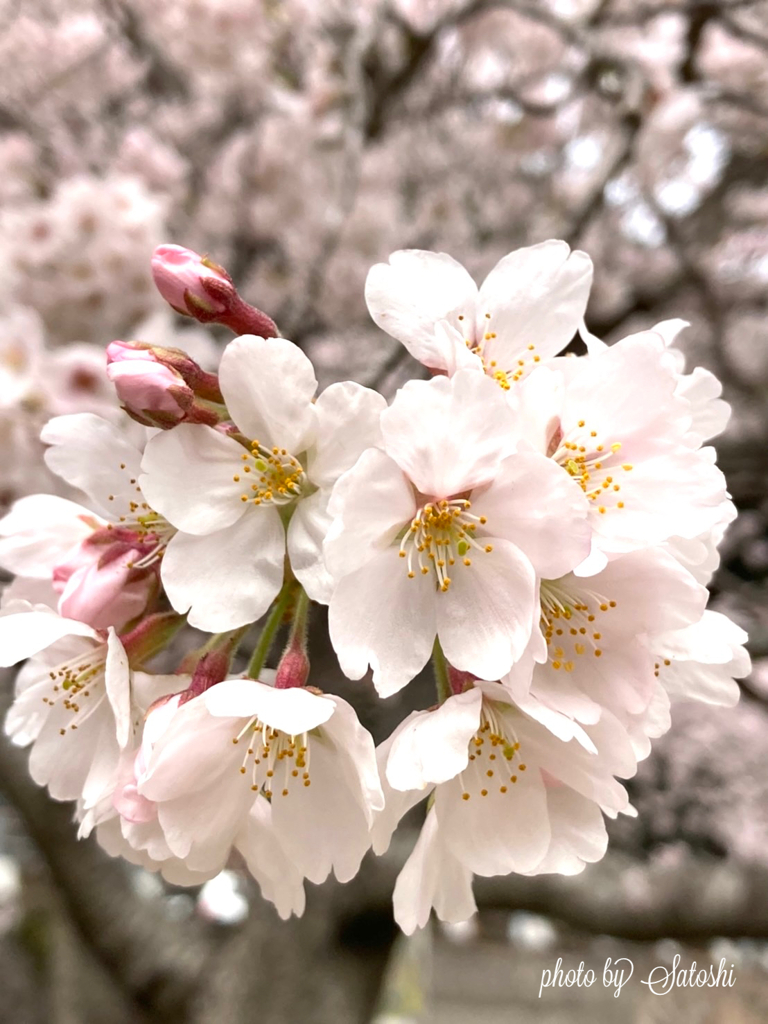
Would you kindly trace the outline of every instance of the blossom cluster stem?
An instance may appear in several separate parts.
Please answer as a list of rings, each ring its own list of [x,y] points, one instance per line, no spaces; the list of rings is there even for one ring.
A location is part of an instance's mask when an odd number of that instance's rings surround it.
[[[251,678],[258,679],[270,650],[276,634],[282,622],[293,597],[297,585],[295,580],[291,578],[285,582],[269,614],[249,664],[247,674]]]

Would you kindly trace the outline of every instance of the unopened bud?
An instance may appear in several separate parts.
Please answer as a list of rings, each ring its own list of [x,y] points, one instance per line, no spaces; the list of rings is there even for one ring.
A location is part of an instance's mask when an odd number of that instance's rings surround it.
[[[214,426],[219,422],[220,415],[209,403],[223,403],[216,375],[206,372],[182,350],[151,345],[138,341],[118,341],[111,342],[107,349],[107,375],[114,385],[125,410],[135,419],[145,425],[168,429],[182,422],[202,423]]]
[[[174,612],[160,612],[145,617],[129,634],[121,636],[121,640],[132,667],[139,667],[148,659],[168,645],[178,631],[186,623],[186,616],[179,615]]]
[[[155,284],[163,298],[179,313],[205,323],[215,322],[225,325],[238,335],[251,334],[267,338],[278,336],[275,322],[266,314],[245,302],[238,294],[231,277],[223,267],[187,248],[173,244],[164,244],[157,247],[152,257],[151,264]]]
[[[451,688],[453,694],[457,695],[473,687],[476,680],[476,676],[468,672],[457,669],[448,664],[448,675]]]
[[[115,387],[119,399],[126,409],[151,423],[157,413],[164,422],[172,421],[173,425],[183,420],[194,402],[194,393],[177,371],[158,362],[151,351],[141,352],[125,348],[120,342],[114,342],[107,347],[107,375]]]
[[[67,560],[55,566],[52,576],[53,587],[59,594],[58,611],[62,616],[85,622],[97,629],[105,629],[112,625],[119,629],[143,613],[157,588],[156,568],[134,569],[132,564],[145,554],[140,544],[135,547],[128,541],[115,540],[111,544],[106,531],[100,531],[81,543],[69,553]]]
[[[298,646],[290,646],[283,655],[278,665],[274,685],[278,689],[301,687],[305,686],[309,677],[310,665],[306,651]]]

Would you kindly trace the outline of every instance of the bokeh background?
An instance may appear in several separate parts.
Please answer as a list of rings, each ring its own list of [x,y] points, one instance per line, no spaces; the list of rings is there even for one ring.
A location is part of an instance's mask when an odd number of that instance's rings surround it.
[[[610,341],[671,316],[691,321],[681,341],[690,367],[701,363],[719,375],[734,415],[716,447],[741,516],[725,538],[712,601],[750,631],[754,669],[734,710],[679,706],[671,730],[629,785],[640,816],[613,823],[610,855],[578,877],[492,880],[478,886],[479,917],[462,928],[436,928],[407,942],[397,937],[388,907],[393,880],[414,838],[406,827],[387,858],[368,863],[354,884],[313,889],[306,918],[282,925],[234,867],[199,892],[176,891],[73,840],[69,807],[52,804],[26,777],[23,755],[0,747],[0,1023],[5,1024],[247,1024],[402,1024],[438,1020],[446,1024],[666,1022],[758,1024],[768,1015],[768,2],[737,0],[0,0],[0,510],[22,494],[61,489],[42,464],[38,429],[51,414],[91,409],[120,422],[122,415],[103,373],[105,344],[117,337],[180,345],[212,368],[225,338],[169,313],[152,289],[148,259],[156,243],[173,240],[207,253],[230,270],[245,297],[271,314],[316,363],[322,383],[349,376],[388,394],[421,369],[368,319],[362,292],[368,266],[404,246],[447,250],[481,278],[508,250],[554,236],[591,253],[596,270],[587,326]],[[638,981],[677,953],[684,962],[736,964],[736,987],[653,996]],[[540,976],[558,958],[600,971],[607,957],[632,957],[636,973],[617,1000],[604,987],[538,993]],[[382,706],[364,685],[345,689],[379,738],[410,708],[432,702],[424,680]],[[315,646],[317,681],[341,689],[319,617]]]

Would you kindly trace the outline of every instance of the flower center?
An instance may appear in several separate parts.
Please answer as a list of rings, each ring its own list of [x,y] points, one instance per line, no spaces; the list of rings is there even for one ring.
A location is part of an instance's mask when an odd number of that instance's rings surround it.
[[[621,461],[619,453],[623,444],[619,441],[599,442],[597,430],[586,431],[586,420],[578,420],[576,427],[560,437],[558,445],[552,453],[552,458],[575,479],[589,500],[596,505],[599,513],[603,514],[612,509],[622,510],[626,504],[619,496],[622,485],[617,481],[621,479],[621,474],[631,472],[633,468],[632,464]]]
[[[301,462],[285,450],[277,447],[268,449],[257,440],[252,440],[250,447],[250,454],[244,453],[241,457],[243,464],[240,471],[233,476],[233,481],[239,483],[244,481],[250,484],[250,492],[241,493],[241,501],[246,502],[250,501],[255,505],[267,504],[284,505],[299,497],[306,482],[306,475]]]
[[[237,745],[247,737],[248,746],[238,772],[246,776],[250,760],[251,788],[255,793],[263,788],[265,798],[272,798],[276,791],[284,797],[289,794],[291,787],[301,786],[307,788],[311,785],[310,770],[310,752],[307,732],[298,737],[271,728],[256,716],[250,719],[232,743]]]
[[[571,594],[559,581],[542,581],[540,590],[541,612],[540,626],[548,647],[549,663],[554,670],[573,671],[575,665],[574,658],[585,655],[589,649],[594,657],[601,657],[603,652],[600,644],[603,634],[596,626],[598,616],[616,608],[616,602],[592,591],[582,590],[576,595]]]
[[[421,507],[402,537],[399,552],[400,558],[407,559],[407,573],[409,578],[415,578],[417,569],[423,576],[433,572],[440,591],[446,592],[451,584],[450,569],[458,564],[468,568],[472,563],[469,553],[471,548],[483,553],[490,553],[493,549],[492,544],[483,544],[475,538],[478,525],[485,526],[487,518],[470,513],[471,503],[468,499],[456,498],[428,503]]]
[[[469,744],[469,766],[459,776],[463,801],[468,801],[472,794],[487,797],[489,793],[489,788],[498,785],[500,794],[507,794],[509,786],[517,783],[520,774],[526,771],[527,765],[520,760],[520,744],[510,723],[501,717],[489,703],[483,701],[480,726]]]
[[[75,730],[96,710],[106,696],[105,681],[104,677],[107,653],[107,644],[101,644],[91,651],[71,659],[49,670],[48,674],[51,681],[50,695],[42,696],[42,701],[51,708],[58,704],[74,716],[69,728]],[[65,735],[66,729],[61,727],[60,734]]]
[[[511,366],[501,366],[494,356],[495,343],[497,332],[490,330],[492,315],[489,311],[484,313],[485,329],[473,339],[465,337],[465,343],[471,352],[479,358],[486,374],[496,381],[503,390],[508,390],[541,360],[540,356],[534,354],[536,346],[530,342]],[[460,330],[465,330],[465,316],[459,314]]]
[[[117,523],[124,528],[134,532],[137,542],[143,549],[142,557],[131,565],[130,568],[146,568],[159,560],[168,544],[177,531],[165,518],[153,510],[145,500],[136,478],[131,477],[129,481],[131,486],[135,488],[136,498],[128,501],[127,507],[122,514],[116,514]],[[108,499],[111,503],[117,500],[115,495],[109,494]],[[125,462],[120,464],[121,471],[128,472]],[[110,530],[114,528],[113,523],[108,523],[106,528]]]

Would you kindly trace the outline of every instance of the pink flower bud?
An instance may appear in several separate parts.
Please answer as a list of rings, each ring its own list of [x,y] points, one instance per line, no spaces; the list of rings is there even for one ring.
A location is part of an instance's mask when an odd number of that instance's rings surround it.
[[[88,538],[71,551],[67,561],[54,567],[52,583],[59,595],[58,610],[62,616],[87,623],[96,629],[105,629],[111,626],[120,628],[143,613],[156,587],[156,575],[154,571],[134,571],[131,565],[144,555],[141,550],[126,548],[122,543],[112,546],[114,550]]]
[[[310,664],[305,650],[298,646],[291,646],[283,655],[278,665],[274,686],[277,689],[302,687],[306,685],[310,671]]]
[[[173,244],[164,244],[157,247],[151,260],[152,272],[156,286],[164,299],[180,314],[192,317],[203,323],[217,322],[226,326],[239,335],[252,334],[263,337],[276,337],[278,332],[274,321],[266,314],[245,302],[238,294],[231,277],[223,267],[185,247]]]
[[[112,342],[107,349],[107,375],[114,385],[120,401],[129,411],[139,414],[143,418],[151,420],[154,414],[159,413],[165,422],[169,417],[177,422],[184,418],[194,400],[194,393],[177,371],[159,362],[151,351],[131,349],[119,342]]]
[[[187,248],[173,244],[164,244],[157,247],[151,259],[151,266],[155,284],[162,297],[178,312],[184,315],[196,317],[196,311],[211,314],[223,313],[227,310],[226,292],[236,293],[230,277],[223,268]],[[213,280],[224,293],[223,297],[213,298],[203,285],[206,280]]]

